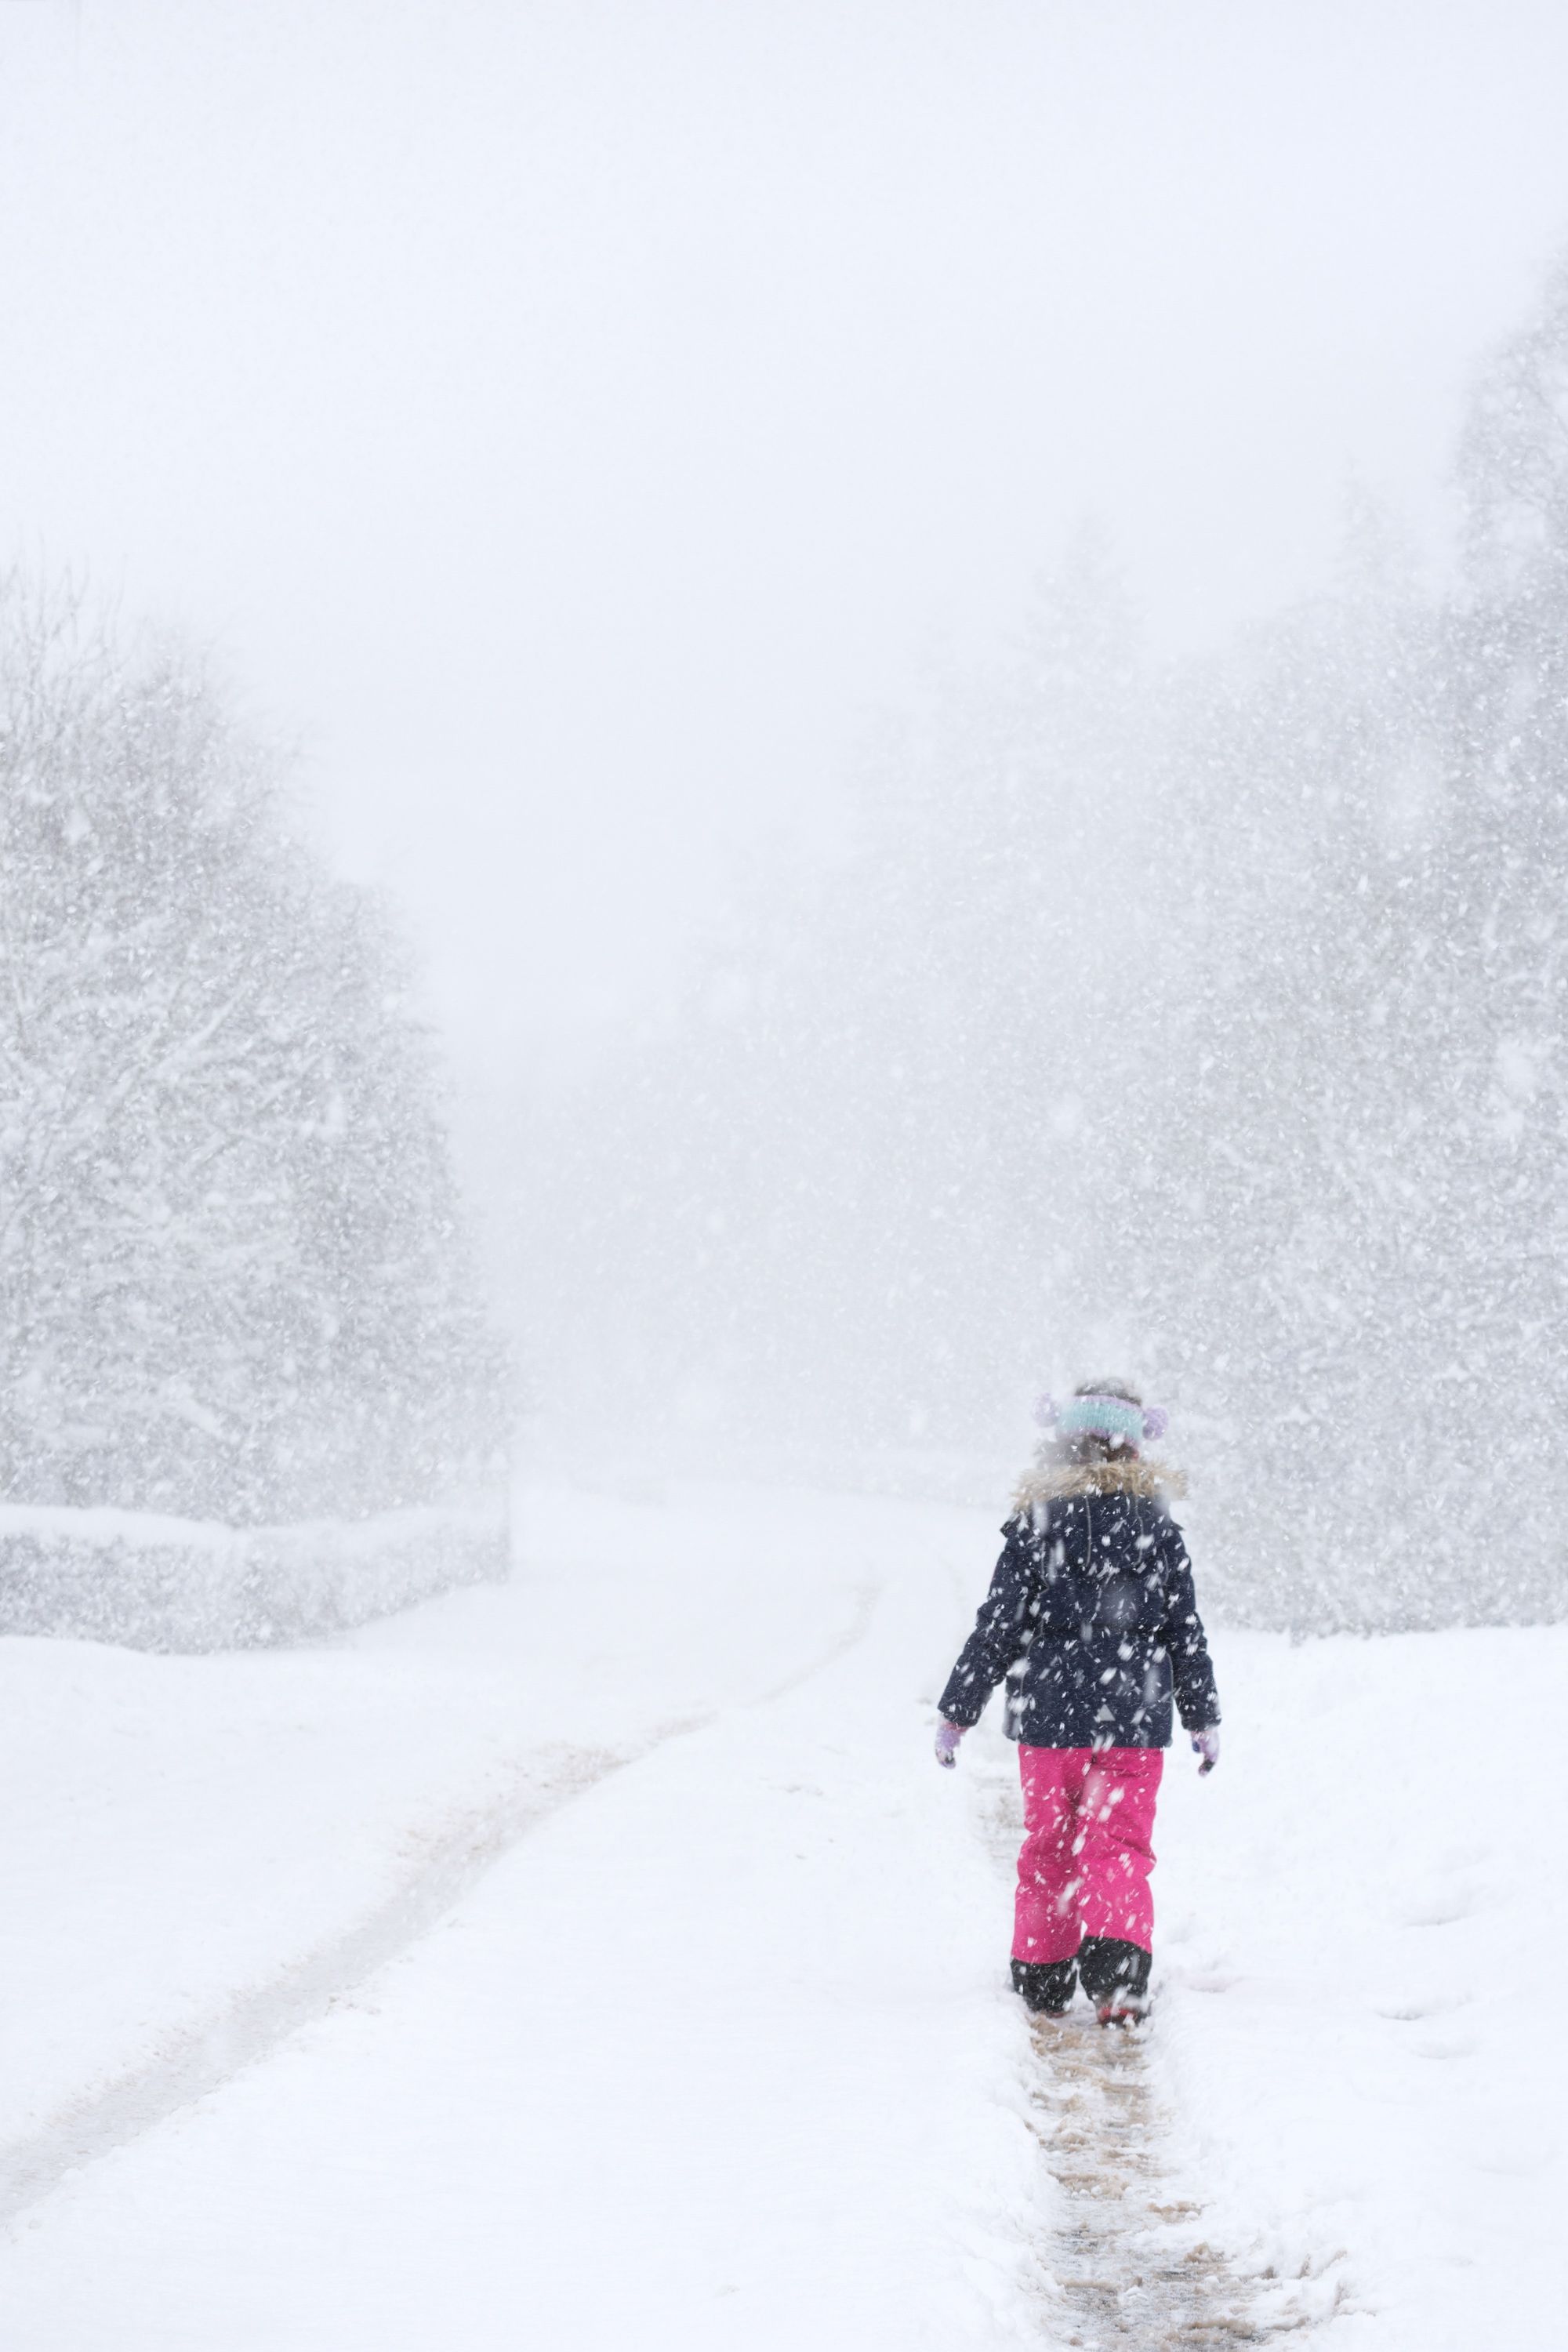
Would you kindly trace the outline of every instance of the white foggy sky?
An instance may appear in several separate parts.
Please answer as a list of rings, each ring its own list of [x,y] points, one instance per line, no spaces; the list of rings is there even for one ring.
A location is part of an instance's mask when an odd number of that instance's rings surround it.
[[[0,547],[89,568],[127,604],[217,641],[253,708],[308,740],[308,782],[346,863],[394,884],[420,926],[458,1050],[495,1063],[659,980],[729,842],[824,806],[868,707],[896,697],[928,645],[984,646],[1084,511],[1107,519],[1163,643],[1202,642],[1323,575],[1350,473],[1404,501],[1436,544],[1455,419],[1473,360],[1526,306],[1543,259],[1568,233],[1568,8],[1522,0],[0,0]]]

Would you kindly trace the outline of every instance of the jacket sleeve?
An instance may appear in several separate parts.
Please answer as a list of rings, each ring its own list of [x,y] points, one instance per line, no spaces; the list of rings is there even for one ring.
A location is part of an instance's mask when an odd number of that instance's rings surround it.
[[[1219,1724],[1220,1711],[1214,1673],[1203,1624],[1197,1609],[1192,1567],[1180,1529],[1173,1520],[1167,1522],[1164,1582],[1167,1601],[1163,1637],[1172,1666],[1173,1695],[1183,1728],[1193,1732]]]
[[[993,1689],[1029,1645],[1034,1625],[1032,1606],[1037,1597],[1031,1549],[1025,1540],[1022,1522],[1013,1521],[1005,1531],[1006,1541],[972,1631],[938,1703],[941,1714],[950,1721],[968,1728],[977,1723]]]

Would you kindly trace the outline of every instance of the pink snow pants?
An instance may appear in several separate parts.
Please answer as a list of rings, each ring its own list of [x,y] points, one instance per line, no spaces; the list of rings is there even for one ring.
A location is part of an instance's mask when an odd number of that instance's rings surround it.
[[[1151,1950],[1153,1910],[1148,1881],[1155,1860],[1150,1841],[1164,1756],[1161,1748],[1047,1748],[1018,1745],[1026,1832],[1019,1854],[1013,1958],[1044,1964],[1071,1958],[1085,1937],[1113,1937]]]

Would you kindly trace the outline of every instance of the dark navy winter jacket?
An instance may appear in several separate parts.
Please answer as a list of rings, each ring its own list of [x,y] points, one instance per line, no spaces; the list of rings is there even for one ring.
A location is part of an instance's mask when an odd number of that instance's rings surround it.
[[[1096,1492],[1051,1492],[1048,1487],[1005,1527],[1005,1544],[974,1625],[940,1701],[941,1714],[962,1727],[975,1725],[994,1685],[1021,1662],[1007,1728],[1026,1745],[1054,1748],[1165,1747],[1172,1738],[1172,1700],[1189,1732],[1219,1722],[1214,1673],[1195,1601],[1192,1570],[1180,1530],[1156,1496],[1126,1486]]]

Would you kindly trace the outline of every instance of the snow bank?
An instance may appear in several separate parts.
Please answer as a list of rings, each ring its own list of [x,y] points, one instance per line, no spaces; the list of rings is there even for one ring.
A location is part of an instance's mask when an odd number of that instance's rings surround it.
[[[505,1497],[483,1503],[405,1509],[352,1522],[314,1521],[282,1527],[247,1528],[110,1508],[0,1505],[0,1633],[65,1636],[165,1652],[199,1652],[279,1644],[320,1637],[399,1610],[452,1587],[503,1578],[510,1549]]]

